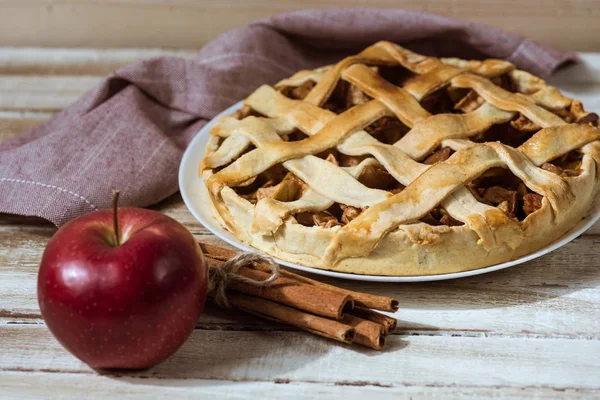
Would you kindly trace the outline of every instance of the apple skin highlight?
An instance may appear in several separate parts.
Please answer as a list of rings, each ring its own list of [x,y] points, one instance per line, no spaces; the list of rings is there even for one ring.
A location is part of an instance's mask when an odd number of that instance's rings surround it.
[[[197,242],[188,230],[172,218],[155,211],[136,208],[118,208],[120,244],[115,240],[112,210],[101,210],[80,217],[64,225],[49,241],[41,262],[38,278],[38,300],[42,315],[49,329],[66,349],[93,368],[137,369],[150,367],[164,360],[177,351],[192,332],[205,304],[207,279],[206,263]]]

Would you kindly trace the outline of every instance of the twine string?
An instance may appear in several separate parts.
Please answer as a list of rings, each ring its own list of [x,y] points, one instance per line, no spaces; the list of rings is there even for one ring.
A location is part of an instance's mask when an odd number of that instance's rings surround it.
[[[217,304],[224,307],[230,307],[226,292],[229,282],[234,280],[258,287],[264,287],[272,285],[280,276],[280,269],[278,264],[270,257],[256,253],[240,253],[220,265],[209,264],[208,269],[208,293],[213,296]],[[242,267],[249,266],[255,263],[263,263],[269,265],[271,272],[271,276],[264,280],[251,279],[240,274],[239,271]]]

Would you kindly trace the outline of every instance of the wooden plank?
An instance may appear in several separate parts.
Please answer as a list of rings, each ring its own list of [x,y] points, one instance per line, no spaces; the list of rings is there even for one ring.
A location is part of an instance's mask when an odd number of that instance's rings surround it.
[[[202,317],[191,339],[176,357],[155,369],[124,377],[98,376],[64,352],[51,337],[40,318],[35,296],[36,270],[45,244],[55,230],[51,225],[35,219],[0,215],[0,377],[0,392],[9,397],[46,397],[49,390],[79,398],[86,397],[92,388],[94,394],[158,396],[188,397],[192,394],[222,395],[224,386],[233,397],[279,397],[285,395],[310,398],[367,394],[392,397],[483,398],[498,395],[509,398],[593,396],[599,390],[597,353],[600,348],[600,289],[595,250],[598,246],[600,225],[574,243],[550,255],[517,268],[483,276],[455,281],[412,285],[386,285],[324,279],[350,288],[397,296],[402,300],[400,327],[390,341],[390,350],[375,357],[373,352],[346,348],[292,329],[262,321],[241,313],[209,307]],[[83,82],[58,66],[56,70],[31,70],[33,76],[17,75],[0,77],[0,82],[21,82],[0,93],[29,93],[36,98],[51,100],[52,90],[60,92],[75,79],[74,89],[84,91]],[[25,113],[6,111],[0,113],[0,139],[30,128],[51,116],[50,112]],[[185,224],[199,239],[214,243],[221,243],[193,219],[177,195],[156,207]],[[33,109],[53,110],[47,102],[34,103]],[[588,87],[584,81],[572,86],[575,92]],[[39,77],[37,73],[50,73],[64,76]]]
[[[600,339],[600,277],[597,266],[597,249],[600,244],[600,238],[596,236],[585,236],[554,252],[520,266],[489,274],[452,281],[406,284],[386,284],[341,280],[323,277],[318,279],[352,289],[396,297],[401,301],[398,332],[440,336],[463,335],[471,336],[554,337]],[[0,311],[3,323],[41,322],[36,297],[36,272],[45,245],[54,231],[51,227],[40,227],[34,225],[0,229],[0,242],[6,244],[0,248]],[[224,314],[218,309],[204,314],[198,323],[203,327],[213,329],[220,327],[228,329],[262,329],[264,325],[252,318],[240,317],[240,313]],[[196,237],[207,242],[220,244],[219,239],[202,231],[196,231]]]
[[[80,399],[89,397],[91,387],[95,397],[108,397],[126,400],[130,399],[151,398],[188,399],[192,397],[204,396],[222,399],[234,398],[239,399],[289,398],[311,400],[319,398],[337,398],[341,399],[364,398],[407,400],[415,398],[457,400],[467,399],[498,398],[500,387],[443,387],[422,385],[395,384],[391,386],[385,385],[372,385],[367,382],[357,382],[341,381],[331,385],[307,382],[295,382],[281,379],[270,382],[244,382],[210,379],[141,378],[126,376],[122,377],[106,376],[89,373],[55,373],[20,371],[0,372],[0,391],[6,396],[12,398],[47,398],[48,393],[61,393],[61,399]],[[593,396],[596,391],[588,389],[572,388],[556,390],[550,387],[510,387],[506,386],[501,388],[501,399],[539,398],[554,399]]]
[[[41,124],[43,122],[50,118],[54,114],[39,112],[35,113],[29,112],[0,112],[0,142],[4,139],[21,133]]]
[[[196,51],[164,49],[67,49],[55,48],[51,49],[43,48],[1,48],[0,53],[0,74],[30,75],[97,75],[101,76],[106,75],[123,66],[138,60],[160,56],[191,57]]]
[[[598,17],[597,3],[593,0],[574,0],[567,2],[556,0],[489,1],[469,0],[458,1],[454,0],[406,0],[401,3],[391,0],[368,1],[364,0],[306,0],[302,2],[291,0],[267,0],[248,2],[202,0],[115,0],[108,2],[96,0],[83,2],[78,0],[0,0],[0,45],[9,46],[104,47],[156,47],[197,48],[226,30],[245,25],[257,19],[284,12],[311,8],[368,6],[390,8],[401,7],[412,10],[425,11],[486,24],[524,35],[532,39],[565,49],[584,50],[600,50],[600,37],[596,21]]]
[[[419,386],[500,388],[524,386],[545,387],[557,390],[574,389],[600,390],[598,355],[600,351],[600,340],[549,339],[527,340],[508,338],[490,338],[407,336],[393,335],[389,337],[387,351],[378,352],[339,345],[328,340],[300,332],[271,332],[267,335],[259,332],[233,331],[195,330],[183,347],[169,360],[150,370],[133,372],[127,376],[178,379],[212,379],[238,381],[272,382],[276,380],[295,382],[312,382],[333,385],[345,382],[351,384],[359,382],[374,386],[415,385]],[[0,325],[3,348],[0,369],[5,371],[90,372],[88,367],[65,351],[43,325]]]
[[[98,77],[86,76],[44,76],[30,75],[26,76],[18,75],[0,75],[0,93],[6,93],[6,95],[0,96],[0,111],[12,111],[16,110],[21,111],[59,111],[72,103],[82,94],[97,85],[102,79]]]
[[[600,235],[600,222],[597,222],[584,233],[584,235]]]

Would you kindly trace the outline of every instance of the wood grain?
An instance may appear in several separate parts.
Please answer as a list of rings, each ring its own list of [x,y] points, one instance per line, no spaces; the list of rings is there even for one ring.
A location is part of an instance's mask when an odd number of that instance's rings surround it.
[[[0,0],[0,45],[7,46],[102,47],[156,47],[197,48],[226,30],[243,26],[257,19],[284,12],[310,8],[371,6],[388,8],[401,7],[412,10],[431,12],[455,18],[466,19],[507,30],[564,49],[587,51],[600,50],[600,29],[596,22],[599,12],[595,0],[573,0],[569,1],[551,0],[505,0],[501,1],[457,0],[406,0],[400,3],[393,0],[307,0],[300,2],[293,0],[265,0],[252,2],[199,0],[113,0],[109,2],[98,0]]]
[[[364,382],[369,385],[391,387],[402,386],[406,382],[419,386],[428,385],[436,387],[480,387],[484,388],[525,386],[548,387],[558,390],[575,389],[600,390],[600,381],[596,378],[600,372],[596,357],[600,350],[600,340],[545,339],[527,340],[508,338],[492,338],[409,336],[393,335],[389,337],[386,351],[375,353],[372,349],[360,350],[299,332],[271,332],[267,335],[259,332],[233,331],[206,331],[196,330],[184,345],[172,358],[152,369],[133,373],[129,376],[165,379],[213,379],[237,381],[272,382],[278,380],[294,382],[310,382],[331,385],[342,382]],[[3,339],[3,355],[0,361],[0,371],[17,371],[21,370],[54,372],[89,373],[90,369],[65,351],[43,325],[0,325],[0,335]],[[434,371],[431,362],[432,358],[436,360]]]
[[[373,351],[348,348],[288,327],[261,320],[240,312],[208,305],[189,341],[174,357],[154,369],[127,374],[98,375],[63,350],[47,330],[40,315],[36,297],[36,272],[45,245],[56,229],[41,219],[0,214],[0,393],[3,398],[47,398],[50,392],[64,398],[112,397],[129,398],[212,396],[222,398],[353,398],[372,395],[383,398],[550,398],[597,397],[600,390],[600,270],[597,263],[600,240],[600,222],[573,243],[543,257],[504,271],[453,281],[412,284],[381,284],[318,278],[351,289],[398,297],[401,301],[398,329],[389,337],[388,350],[374,357]],[[0,49],[0,140],[18,134],[45,121],[99,81],[100,76],[125,63],[154,54],[155,50],[61,50]],[[574,79],[557,76],[552,79],[572,93],[581,93],[588,108],[600,112],[600,84],[593,79],[597,63],[590,62],[595,56],[586,56]],[[182,222],[199,240],[228,247],[197,222],[186,208],[178,194],[153,207]],[[141,5],[139,0],[105,2],[107,11]],[[36,7],[41,1],[0,2],[0,7]],[[240,3],[216,2],[207,5],[207,14],[226,6],[241,9]],[[187,0],[177,0],[173,6],[197,7]],[[61,3],[78,9],[84,4],[70,0]],[[164,0],[153,0],[150,4],[161,10]],[[256,3],[249,8],[263,7],[267,2]],[[469,0],[463,4],[485,8]],[[174,52],[179,56],[190,56],[191,52]],[[279,7],[286,8],[290,3],[282,0]],[[0,33],[5,12],[0,13]]]
[[[444,399],[449,400],[480,399],[498,396],[500,389],[503,399],[541,398],[546,399],[559,399],[591,396],[595,395],[595,389],[538,387],[514,387],[506,386],[484,387],[474,386],[468,387],[401,384],[391,386],[361,381],[339,381],[332,385],[325,385],[315,382],[299,382],[283,379],[266,382],[246,381],[231,381],[220,379],[194,379],[123,377],[105,376],[88,373],[54,373],[20,370],[0,372],[1,385],[4,395],[10,398],[22,398],[25,391],[29,398],[46,398],[49,393],[61,393],[61,399],[71,399],[78,400],[89,397],[92,389],[95,397],[108,397],[126,400],[144,398],[188,399],[193,398],[243,399],[288,398],[306,400],[338,398],[342,399],[367,398],[403,400],[416,399]]]
[[[0,142],[4,139],[18,134],[37,126],[51,117],[54,113],[42,112],[24,112],[20,111],[16,112],[4,112],[0,111]]]
[[[494,273],[452,281],[410,284],[382,284],[321,278],[320,280],[350,289],[390,296],[401,299],[401,310],[398,314],[400,332],[440,336],[463,335],[467,336],[556,337],[590,339],[600,340],[600,271],[597,267],[597,249],[600,245],[600,237],[587,235],[550,254],[517,267]],[[0,241],[7,244],[0,251],[0,322],[41,322],[36,297],[36,273],[43,250],[54,230],[50,227],[26,226],[15,228],[5,226],[0,229]],[[220,309],[213,309],[199,321],[199,327],[206,329],[263,329],[265,325],[246,318],[239,319],[239,313],[230,313],[223,319]],[[203,230],[195,230],[196,237],[204,241],[222,245],[221,241]]]
[[[67,49],[55,48],[51,49],[37,48],[3,48],[0,52],[0,74],[31,75],[95,75],[104,76],[123,66],[138,60],[160,56],[171,56],[189,58],[196,52],[183,50],[151,49]]]
[[[6,93],[7,95],[0,96],[0,111],[8,110],[13,111],[59,111],[72,103],[82,94],[95,86],[100,82],[101,78],[93,76],[46,76],[30,75],[26,76],[14,75],[0,75],[0,93]]]

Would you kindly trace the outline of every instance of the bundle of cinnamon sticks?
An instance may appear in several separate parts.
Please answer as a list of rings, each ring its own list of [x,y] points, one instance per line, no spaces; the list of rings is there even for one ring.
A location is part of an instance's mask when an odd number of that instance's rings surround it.
[[[354,343],[379,350],[383,348],[386,336],[395,329],[397,321],[393,318],[373,310],[392,312],[398,311],[399,304],[397,300],[389,297],[373,295],[347,290],[286,271],[281,270],[279,278],[268,287],[258,287],[234,280],[227,285],[227,300],[232,307],[242,310],[267,319],[294,326],[301,329],[348,344]],[[199,243],[210,266],[218,266],[235,256],[236,252],[205,243]],[[254,280],[265,280],[271,276],[271,267],[265,263],[254,263],[239,269],[238,274]]]

